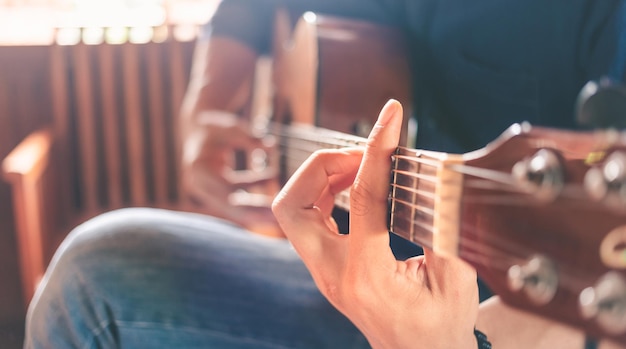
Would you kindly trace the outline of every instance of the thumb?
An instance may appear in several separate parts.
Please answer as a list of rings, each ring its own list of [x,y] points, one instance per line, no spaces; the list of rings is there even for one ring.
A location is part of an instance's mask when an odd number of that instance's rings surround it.
[[[378,119],[369,136],[361,164],[350,194],[350,231],[352,244],[355,248],[364,252],[370,247],[377,249],[384,248],[388,250],[388,239],[387,218],[391,156],[397,147],[399,142],[402,125],[402,117],[403,113],[401,104],[395,100],[389,100],[381,111]]]

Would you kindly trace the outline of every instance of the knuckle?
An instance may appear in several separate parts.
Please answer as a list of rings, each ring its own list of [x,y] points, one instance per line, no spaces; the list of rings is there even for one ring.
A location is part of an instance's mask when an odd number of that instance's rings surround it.
[[[330,155],[330,151],[325,149],[321,150],[318,150],[312,153],[311,158],[312,161],[317,162],[323,162],[327,161],[327,160]]]
[[[271,205],[271,209],[277,220],[281,221],[284,217],[284,211],[285,206],[284,203],[284,199],[285,195],[283,191],[280,191],[276,196]]]
[[[351,213],[357,216],[365,216],[369,214],[372,197],[372,194],[367,183],[364,179],[360,178],[355,181],[350,191],[350,209]]]

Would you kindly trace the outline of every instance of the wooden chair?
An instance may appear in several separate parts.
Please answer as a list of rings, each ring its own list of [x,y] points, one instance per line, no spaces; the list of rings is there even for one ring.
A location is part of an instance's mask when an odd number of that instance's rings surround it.
[[[178,162],[178,148],[176,116],[187,84],[194,42],[183,42],[171,39],[158,43],[134,44],[130,43],[89,45],[82,43],[68,46],[50,45],[50,63],[53,124],[29,135],[3,160],[2,167],[4,177],[12,186],[24,301],[29,302],[36,286],[59,243],[73,227],[102,212],[122,207],[139,206],[180,208],[177,176]]]

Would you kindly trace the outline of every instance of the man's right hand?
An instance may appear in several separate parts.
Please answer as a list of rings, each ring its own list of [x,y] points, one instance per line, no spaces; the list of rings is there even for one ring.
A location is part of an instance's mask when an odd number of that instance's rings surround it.
[[[269,155],[273,153],[272,138],[254,135],[249,123],[230,113],[221,111],[205,111],[196,116],[194,125],[190,127],[183,144],[182,179],[184,195],[194,204],[194,209],[206,214],[225,219],[257,232],[272,235],[281,235],[270,208],[273,197],[279,188],[276,179],[276,166],[266,166]],[[243,154],[247,164],[242,168],[238,168],[236,153]]]

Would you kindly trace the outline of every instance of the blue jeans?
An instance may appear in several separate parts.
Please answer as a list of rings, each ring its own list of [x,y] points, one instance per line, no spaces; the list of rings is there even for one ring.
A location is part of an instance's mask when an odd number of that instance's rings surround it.
[[[100,216],[80,226],[71,233],[56,254],[32,302],[27,315],[26,348],[347,348],[367,348],[368,344],[362,334],[319,293],[308,272],[288,241],[254,235],[228,223],[207,216],[152,209],[124,209]]]

